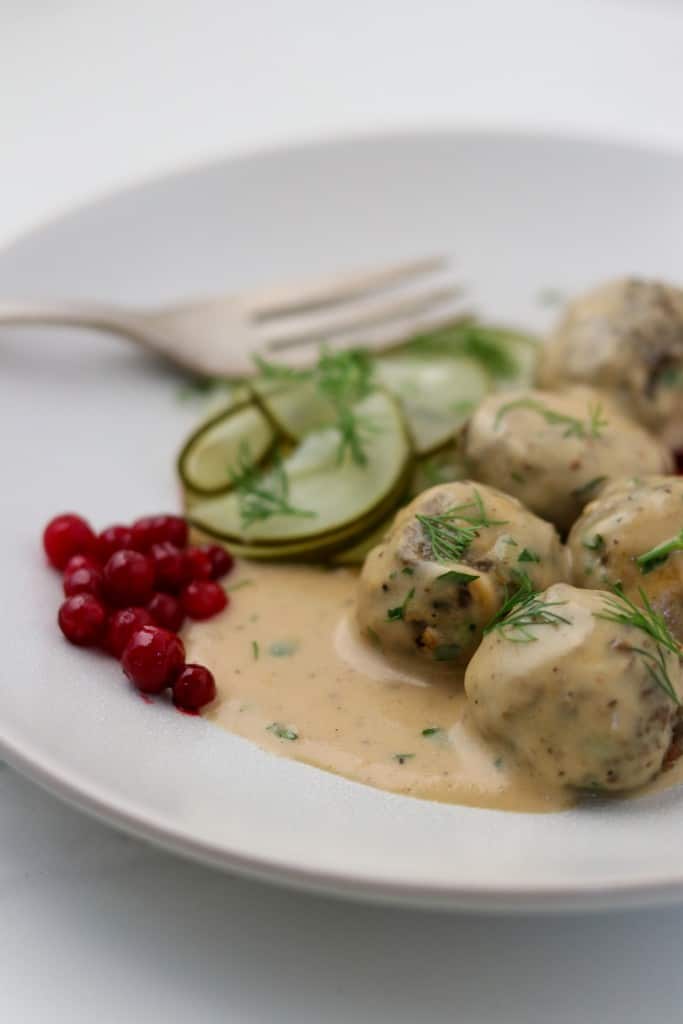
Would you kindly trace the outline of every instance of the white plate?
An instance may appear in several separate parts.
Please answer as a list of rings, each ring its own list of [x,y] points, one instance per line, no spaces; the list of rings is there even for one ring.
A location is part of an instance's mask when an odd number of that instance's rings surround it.
[[[519,815],[433,804],[375,791],[299,764],[278,759],[201,721],[144,703],[127,688],[116,665],[62,643],[54,624],[60,584],[44,565],[38,542],[44,520],[67,508],[81,510],[100,525],[176,506],[172,456],[196,412],[178,401],[174,374],[122,344],[87,332],[3,330],[0,347],[2,431],[2,669],[0,747],[7,760],[58,794],[116,824],[189,855],[256,876],[345,895],[432,906],[479,908],[576,908],[651,902],[683,896],[683,792],[549,816]],[[455,253],[462,279],[472,286],[480,309],[502,320],[542,327],[550,315],[537,302],[540,288],[574,291],[613,274],[636,272],[675,278],[683,266],[683,159],[677,155],[589,143],[508,135],[424,134],[303,147],[201,168],[108,198],[40,229],[0,256],[0,291],[3,296],[80,296],[143,303],[282,277],[440,251]]]

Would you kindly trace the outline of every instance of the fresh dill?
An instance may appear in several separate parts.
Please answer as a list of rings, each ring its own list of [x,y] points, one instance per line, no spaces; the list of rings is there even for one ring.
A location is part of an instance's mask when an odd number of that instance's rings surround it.
[[[290,367],[267,360],[256,354],[253,358],[254,364],[264,379],[271,380],[279,380],[285,382],[299,381],[311,379],[313,371],[305,369],[298,369]]]
[[[525,547],[519,555],[518,558],[518,562],[537,563],[541,563],[541,558],[539,554],[533,550]]]
[[[450,570],[437,576],[437,582],[446,581],[467,586],[471,583],[480,578],[479,575],[464,572],[456,570]]]
[[[587,421],[553,410],[535,398],[523,397],[506,403],[499,409],[495,419],[495,426],[497,430],[505,415],[517,409],[528,409],[543,417],[546,423],[552,426],[559,426],[564,428],[563,438],[576,437],[582,439],[600,437],[604,428],[608,425],[608,421],[604,418],[602,405],[598,403],[589,404]]]
[[[587,549],[593,551],[601,550],[604,546],[604,538],[601,534],[596,534],[592,537],[584,537],[582,540],[582,545]]]
[[[585,484],[571,491],[571,495],[579,501],[584,502],[588,501],[592,496],[595,490],[606,481],[607,477],[605,476],[598,476],[590,480]]]
[[[276,515],[306,517],[316,516],[313,511],[296,508],[289,502],[289,481],[281,459],[277,455],[270,470],[262,475],[258,475],[256,467],[249,457],[248,446],[243,444],[240,449],[237,467],[231,470],[231,480],[238,496],[242,528],[245,529],[254,524]]]
[[[459,561],[479,533],[482,528],[499,525],[505,525],[506,521],[494,520],[489,517],[480,494],[475,489],[473,499],[469,502],[447,509],[441,513],[433,515],[423,515],[419,514],[415,517],[419,523],[436,559],[442,562]]]
[[[299,735],[296,729],[288,727],[278,722],[274,722],[265,728],[280,739],[291,741],[297,740]]]
[[[437,330],[417,336],[409,344],[409,349],[422,355],[432,353],[439,355],[466,355],[476,359],[493,377],[506,378],[514,376],[519,370],[518,362],[514,357],[507,342],[508,337],[514,336],[504,330],[478,323],[472,320],[461,320],[445,326]]]
[[[432,737],[438,734],[442,733],[443,730],[439,727],[429,727],[422,730],[421,733],[422,736],[427,738]]]
[[[643,574],[647,574],[666,562],[670,554],[677,551],[683,550],[683,528],[677,535],[662,542],[643,554],[637,557],[636,562]]]
[[[485,636],[496,629],[509,642],[522,643],[534,642],[538,639],[531,631],[531,626],[569,624],[569,620],[550,609],[561,606],[567,602],[548,602],[543,600],[534,589],[532,582],[526,573],[519,573],[517,577],[518,584],[515,590],[506,597],[501,607],[484,629]]]
[[[638,607],[631,599],[627,597],[620,586],[615,585],[606,600],[603,612],[594,613],[597,618],[638,629],[650,636],[655,641],[656,653],[634,646],[632,650],[644,658],[649,675],[676,705],[680,706],[681,702],[669,674],[666,659],[666,651],[680,657],[681,648],[672,635],[662,615],[654,609],[643,589],[639,587],[639,594],[643,607]]]
[[[253,640],[251,645],[252,649],[252,652],[254,660],[259,660],[260,652],[260,647],[258,641]]]
[[[415,595],[415,588],[411,588],[407,593],[401,605],[388,609],[387,616],[387,621],[391,622],[404,620],[406,611],[409,603]]]

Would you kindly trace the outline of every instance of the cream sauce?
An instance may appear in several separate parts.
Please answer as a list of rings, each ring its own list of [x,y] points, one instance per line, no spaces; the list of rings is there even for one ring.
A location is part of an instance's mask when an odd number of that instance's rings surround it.
[[[206,713],[216,724],[273,752],[381,789],[429,800],[518,811],[557,811],[575,802],[569,791],[552,788],[535,779],[526,766],[515,763],[511,753],[483,740],[470,720],[460,672],[451,668],[425,680],[423,666],[390,665],[357,635],[353,619],[357,574],[354,570],[242,563],[228,586],[238,585],[227,611],[212,621],[191,626],[184,636],[188,660],[208,664],[216,676],[219,696]],[[680,764],[661,777],[671,785],[683,778]]]

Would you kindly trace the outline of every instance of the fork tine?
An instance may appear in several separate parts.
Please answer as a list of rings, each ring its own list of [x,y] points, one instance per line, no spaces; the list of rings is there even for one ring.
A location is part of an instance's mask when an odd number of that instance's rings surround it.
[[[243,297],[246,310],[259,321],[314,309],[333,303],[341,303],[386,289],[406,281],[417,278],[445,267],[448,259],[439,256],[420,259],[388,266],[313,279],[295,284],[255,290],[247,293]]]
[[[373,330],[356,331],[336,336],[325,346],[332,351],[343,351],[361,347],[373,351],[384,351],[399,345],[414,337],[461,323],[471,318],[473,312],[460,308],[429,315],[425,314],[410,317],[377,327]],[[319,348],[308,343],[302,343],[294,347],[275,351],[272,361],[291,368],[302,369],[315,365],[319,355]],[[269,352],[262,353],[270,358]]]
[[[301,317],[263,324],[258,327],[258,334],[270,351],[282,350],[303,344],[314,344],[333,339],[337,336],[372,329],[383,324],[423,314],[454,300],[462,291],[454,285],[448,285],[403,297],[362,305],[355,304],[350,310],[334,308],[318,315],[310,314]]]

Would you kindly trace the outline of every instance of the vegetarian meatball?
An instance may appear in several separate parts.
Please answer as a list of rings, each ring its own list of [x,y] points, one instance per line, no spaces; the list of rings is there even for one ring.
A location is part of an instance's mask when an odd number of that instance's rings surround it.
[[[662,613],[674,635],[683,642],[683,477],[651,476],[625,478],[610,482],[597,499],[589,504],[571,530],[568,541],[572,559],[572,579],[577,586],[599,588],[620,583],[628,596],[637,601],[641,587],[658,611]]]
[[[546,388],[559,388],[571,383],[588,383],[614,392],[624,403],[631,415],[659,435],[673,448],[683,447],[683,290],[659,282],[627,278],[605,284],[574,301],[542,352],[539,370],[539,383]]]
[[[659,772],[671,743],[683,689],[682,672],[675,645],[662,620],[645,613],[646,629],[638,625],[640,609],[609,593],[558,584],[520,604],[486,636],[466,670],[465,687],[474,721],[484,735],[504,741],[545,782],[583,789],[628,790],[648,782]]]
[[[518,500],[492,488],[464,481],[435,486],[418,496],[398,514],[387,537],[367,556],[358,585],[357,616],[361,630],[389,655],[418,657],[428,662],[450,662],[456,665],[465,665],[481,640],[483,628],[499,609],[509,589],[517,586],[525,574],[540,589],[559,579],[567,579],[568,568],[565,551],[553,526],[530,513]]]
[[[595,391],[585,388],[575,388],[561,394],[540,391],[494,394],[484,400],[470,419],[463,438],[465,459],[472,477],[514,494],[534,512],[567,531],[588,501],[595,497],[608,477],[637,473],[666,473],[672,469],[672,456],[667,448]]]

